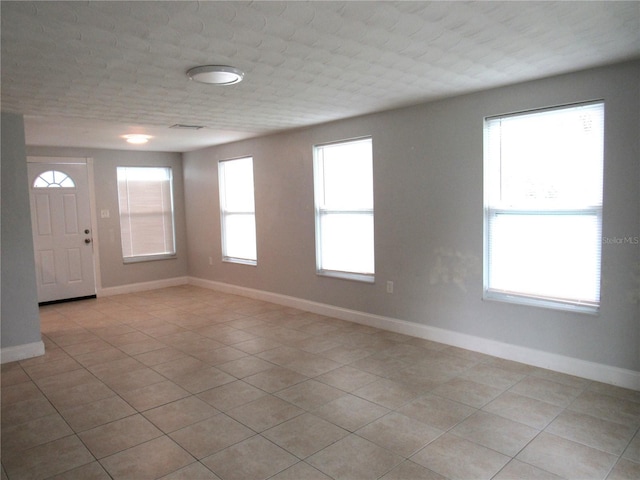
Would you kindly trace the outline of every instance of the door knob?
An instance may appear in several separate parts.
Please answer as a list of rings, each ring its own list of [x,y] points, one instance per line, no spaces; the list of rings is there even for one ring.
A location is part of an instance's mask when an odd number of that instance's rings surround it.
[[[84,242],[85,244],[89,244],[91,243],[91,239],[89,238],[85,238]]]

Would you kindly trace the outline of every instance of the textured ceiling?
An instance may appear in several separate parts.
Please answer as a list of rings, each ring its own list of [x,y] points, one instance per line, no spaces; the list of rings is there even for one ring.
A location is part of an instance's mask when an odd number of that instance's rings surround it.
[[[186,151],[201,147],[282,130],[301,127],[483,89],[640,57],[640,2],[162,2],[158,1],[110,2],[15,2],[1,1],[2,110],[25,114],[27,144],[128,148],[119,135],[136,132],[154,135],[146,150]],[[186,78],[188,68],[206,64],[232,65],[246,72],[243,83],[224,87],[199,84]],[[167,128],[175,123],[207,126],[199,131],[181,131]]]

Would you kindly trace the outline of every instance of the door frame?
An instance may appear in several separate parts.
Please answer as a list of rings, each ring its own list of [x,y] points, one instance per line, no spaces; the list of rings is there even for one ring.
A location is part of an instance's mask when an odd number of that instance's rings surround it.
[[[87,171],[89,195],[90,217],[92,234],[93,252],[92,258],[95,281],[96,297],[100,297],[102,288],[101,281],[100,265],[98,225],[96,213],[96,205],[94,175],[94,166],[92,157],[61,157],[39,156],[27,156],[27,163],[52,164],[50,165],[79,164],[86,165]]]

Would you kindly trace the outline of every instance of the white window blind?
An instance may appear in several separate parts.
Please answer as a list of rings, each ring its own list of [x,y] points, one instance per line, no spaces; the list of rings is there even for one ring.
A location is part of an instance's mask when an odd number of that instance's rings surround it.
[[[117,177],[122,249],[125,262],[156,259],[175,255],[175,239],[173,215],[172,180],[172,170],[168,167],[117,167]]]
[[[578,311],[597,312],[600,300],[603,159],[604,129],[604,103],[598,102],[485,119],[485,298]]]
[[[219,161],[219,185],[221,214],[222,248],[223,260],[228,261],[253,265],[257,264],[256,230],[254,192],[253,160],[250,156],[240,159]]]
[[[317,272],[321,274],[372,282],[374,278],[374,220],[372,142],[371,138],[316,146],[314,152],[315,197],[316,215],[316,246]]]

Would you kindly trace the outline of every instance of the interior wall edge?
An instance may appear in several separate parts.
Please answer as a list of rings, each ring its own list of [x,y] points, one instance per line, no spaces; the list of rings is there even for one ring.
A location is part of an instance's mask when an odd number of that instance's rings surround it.
[[[42,341],[6,347],[0,349],[0,363],[4,364],[6,363],[23,360],[44,355],[45,353],[45,347],[43,341]]]

